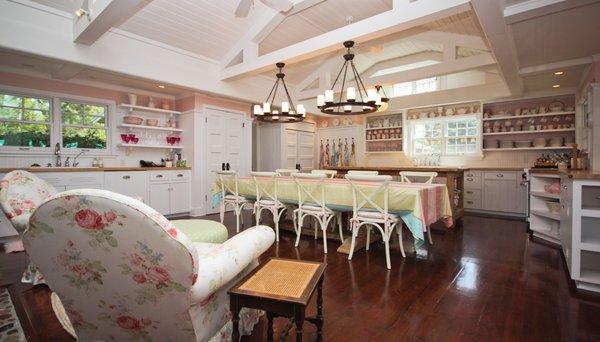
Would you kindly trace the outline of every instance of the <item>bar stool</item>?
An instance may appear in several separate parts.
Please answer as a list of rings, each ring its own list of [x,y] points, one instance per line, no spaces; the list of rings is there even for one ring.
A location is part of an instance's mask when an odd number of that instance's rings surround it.
[[[414,178],[415,177],[421,180],[425,179],[425,181],[417,183],[432,184],[434,179],[439,174],[436,172],[426,172],[404,171],[400,171],[400,182],[407,183],[413,183],[410,178]],[[429,226],[426,226],[428,238],[430,245],[433,245],[433,243]]]

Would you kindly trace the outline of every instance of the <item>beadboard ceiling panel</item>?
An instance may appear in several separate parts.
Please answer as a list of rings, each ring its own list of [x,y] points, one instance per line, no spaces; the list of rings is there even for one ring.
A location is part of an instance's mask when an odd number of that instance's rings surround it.
[[[483,36],[483,34],[476,17],[472,11],[465,12],[438,20],[430,23],[423,26],[423,28],[427,29],[459,34],[470,35]]]
[[[354,22],[367,18],[386,11],[392,8],[392,0],[327,0],[306,10],[294,15],[287,17],[260,45],[260,53],[267,53],[327,32],[341,27],[347,24],[347,18],[351,17]]]
[[[72,13],[77,9],[74,7],[82,1],[78,0],[32,0],[32,1],[52,8],[66,12],[71,13]]]
[[[559,76],[554,75],[553,72],[548,72],[532,75],[525,76],[523,77],[525,92],[546,91],[553,89],[553,85],[558,84],[562,88],[573,88],[578,87],[583,75],[583,73],[587,68],[587,66],[579,66],[566,69],[559,69],[565,73]]]
[[[235,18],[236,1],[192,0],[154,0],[120,26],[122,30],[207,57],[213,59],[220,59],[235,42],[242,36],[244,32],[253,21],[255,14],[264,8],[260,1],[255,1],[255,7],[246,18]]]
[[[592,5],[584,6],[524,21],[511,25],[520,66],[524,67],[540,65],[594,55],[600,51],[600,21],[598,17],[600,10],[600,2]]]

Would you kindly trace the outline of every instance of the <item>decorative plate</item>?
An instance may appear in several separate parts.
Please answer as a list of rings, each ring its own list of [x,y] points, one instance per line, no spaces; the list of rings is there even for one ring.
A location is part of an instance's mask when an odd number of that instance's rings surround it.
[[[353,124],[353,122],[352,118],[345,118],[344,121],[344,125],[348,126]]]
[[[325,120],[321,121],[321,127],[324,128],[328,127],[328,120]]]
[[[339,126],[340,124],[340,120],[337,118],[335,118],[332,123],[333,123],[333,126]]]

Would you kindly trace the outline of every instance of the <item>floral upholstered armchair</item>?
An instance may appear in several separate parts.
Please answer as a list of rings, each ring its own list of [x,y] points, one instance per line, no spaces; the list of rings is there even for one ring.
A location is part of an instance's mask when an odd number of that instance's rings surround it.
[[[109,191],[83,189],[63,192],[52,197],[38,207],[31,217],[28,229],[24,232],[23,242],[32,260],[46,276],[47,284],[59,296],[79,340],[124,340],[189,341],[228,340],[231,335],[228,289],[237,281],[257,265],[257,258],[274,243],[274,230],[265,226],[256,226],[237,235],[221,244],[193,243],[161,214],[139,201]],[[240,334],[248,334],[258,320],[259,311],[247,310],[241,314]]]
[[[5,214],[19,234],[21,236],[27,227],[30,217],[36,207],[52,195],[56,194],[56,190],[48,183],[29,172],[20,170],[8,172],[0,182],[0,204]],[[31,283],[35,285],[45,283],[44,277],[31,262],[23,274],[22,282]]]

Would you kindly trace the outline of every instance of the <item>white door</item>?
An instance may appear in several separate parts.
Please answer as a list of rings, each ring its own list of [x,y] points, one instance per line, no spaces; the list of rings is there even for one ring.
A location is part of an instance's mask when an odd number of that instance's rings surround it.
[[[190,183],[171,183],[170,202],[170,210],[172,214],[182,213],[191,211],[190,210],[191,205],[190,200]]]
[[[251,152],[251,127],[246,124],[246,119],[244,115],[209,108],[206,111],[206,151],[205,151],[207,163],[204,188],[206,192],[206,201],[207,214],[218,213],[218,204],[213,203],[212,198],[212,192],[216,178],[216,171],[222,170],[222,163],[229,163],[232,170],[237,170],[240,175],[247,175],[249,171],[248,169],[252,159]]]
[[[285,157],[284,168],[295,169],[297,163],[298,151],[298,132],[294,130],[285,129],[284,134],[284,139]]]
[[[310,132],[298,132],[298,144],[297,161],[301,166],[301,170],[310,170],[314,168],[314,142],[315,138],[314,133]]]
[[[150,184],[149,189],[149,200],[148,205],[160,213],[164,215],[171,214],[170,201],[170,190],[171,185],[167,183],[161,183],[157,184]]]

